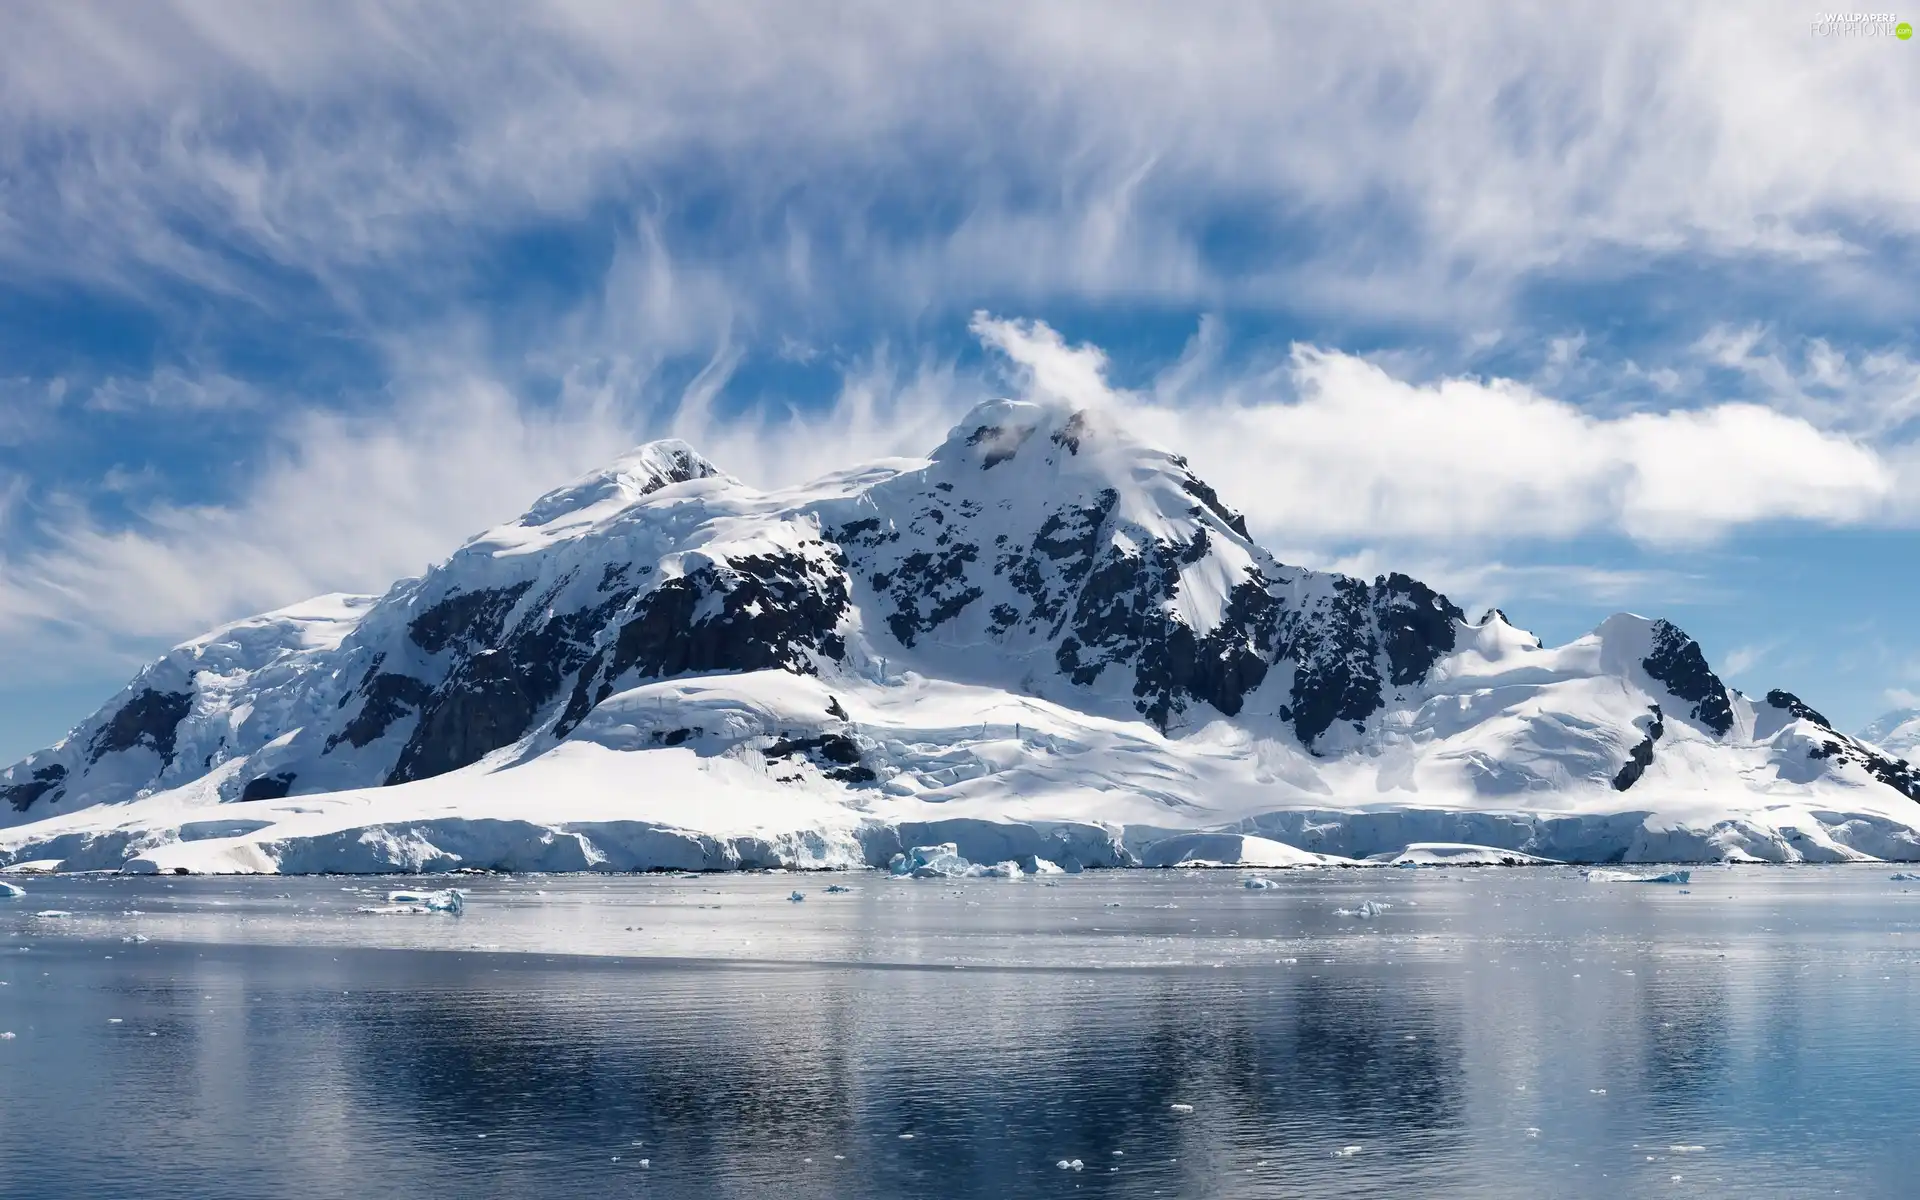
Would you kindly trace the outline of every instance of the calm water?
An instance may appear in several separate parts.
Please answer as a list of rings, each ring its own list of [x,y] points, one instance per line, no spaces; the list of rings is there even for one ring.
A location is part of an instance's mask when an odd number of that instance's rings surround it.
[[[472,878],[464,916],[359,914],[404,880],[28,878],[29,897],[0,903],[0,1119],[0,1194],[11,1196],[881,1196],[1036,1195],[1914,1196],[1915,1192],[1920,886],[1889,881],[1893,867],[1696,869],[1692,888],[1592,883],[1563,870],[1282,872],[1277,891],[1248,891],[1243,872],[1099,873],[1053,880],[894,883],[874,876]],[[1369,900],[1392,906],[1368,920],[1336,914]]]

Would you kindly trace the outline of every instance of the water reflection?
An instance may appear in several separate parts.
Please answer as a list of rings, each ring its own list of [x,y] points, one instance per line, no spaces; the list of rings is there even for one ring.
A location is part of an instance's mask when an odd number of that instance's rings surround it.
[[[14,912],[0,963],[0,1085],[0,1193],[55,1196],[606,1195],[855,1197],[1012,1194],[1307,1196],[1388,1190],[1409,1194],[1610,1196],[1671,1189],[1674,1176],[1706,1195],[1900,1194],[1916,1135],[1888,1118],[1918,1057],[1899,1035],[1917,1014],[1915,956],[1886,945],[1919,912],[1863,875],[1834,874],[1817,894],[1790,876],[1753,876],[1771,908],[1605,891],[1553,872],[1394,874],[1297,880],[1252,902],[1231,876],[1126,876],[1059,890],[876,890],[839,910],[763,904],[777,880],[708,884],[720,915],[686,890],[669,948],[716,930],[720,944],[764,946],[751,958],[483,953],[455,947],[530,930],[523,908],[409,928],[353,921],[330,881],[222,882],[176,904],[171,929],[218,929],[221,940],[128,942],[100,937],[128,919],[129,888],[76,883],[57,902],[81,915],[68,927]],[[663,924],[655,884],[543,881],[561,942]],[[1361,890],[1393,899],[1395,917],[1364,924],[1331,915]],[[354,937],[441,939],[438,950],[354,946]],[[795,946],[829,951],[821,961],[782,960]]]

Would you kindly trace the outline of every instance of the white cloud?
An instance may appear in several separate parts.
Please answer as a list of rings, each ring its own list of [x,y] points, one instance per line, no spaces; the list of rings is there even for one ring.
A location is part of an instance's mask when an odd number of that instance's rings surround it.
[[[1451,319],[1500,304],[1525,274],[1617,265],[1618,252],[1697,251],[1813,264],[1808,279],[1899,300],[1901,268],[1863,253],[1853,230],[1907,238],[1919,233],[1920,145],[1885,133],[1888,116],[1920,107],[1920,84],[1901,45],[1810,38],[1806,11],[1785,5],[1414,6],[1360,2],[1328,15],[1260,3],[1184,4],[853,3],[826,22],[804,5],[720,1],[680,6],[669,23],[648,7],[612,2],[231,5],[185,0],[131,6],[79,0],[14,13],[0,58],[0,147],[15,182],[0,205],[0,259],[32,273],[115,281],[151,267],[244,293],[267,277],[218,243],[349,289],[345,274],[371,261],[431,262],[481,230],[578,214],[609,200],[673,212],[676,172],[697,161],[736,275],[816,305],[859,294],[916,305],[965,295],[1152,297],[1205,305],[1230,300]],[[1305,230],[1287,259],[1209,252],[1206,233],[1223,213]],[[880,210],[945,213],[918,228],[888,230]]]
[[[1045,324],[975,320],[975,330],[1016,364],[1029,387],[1080,403],[1112,403],[1152,439],[1186,453],[1199,471],[1269,537],[1295,541],[1506,541],[1612,531],[1657,544],[1710,541],[1739,526],[1776,519],[1850,524],[1884,513],[1897,491],[1897,473],[1871,446],[1757,405],[1738,403],[1601,418],[1514,381],[1455,378],[1415,385],[1358,356],[1296,345],[1284,376],[1214,381],[1215,390],[1203,396],[1190,358],[1175,369],[1176,392],[1115,392],[1103,379],[1104,359],[1095,348],[1070,346]]]
[[[1769,648],[1761,646],[1741,645],[1728,650],[1722,657],[1719,663],[1719,673],[1727,678],[1737,678],[1747,673],[1765,659]]]
[[[1716,324],[1693,345],[1694,354],[1710,365],[1732,371],[1745,380],[1754,398],[1827,427],[1845,429],[1870,437],[1898,433],[1920,418],[1920,363],[1898,348],[1842,348],[1819,336],[1792,341],[1760,325],[1730,326]]]

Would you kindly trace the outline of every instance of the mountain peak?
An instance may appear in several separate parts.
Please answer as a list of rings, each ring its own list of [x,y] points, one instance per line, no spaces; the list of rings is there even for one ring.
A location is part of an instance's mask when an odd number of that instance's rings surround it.
[[[705,478],[723,477],[723,473],[682,439],[670,438],[643,443],[607,465],[537,499],[519,522],[527,527],[541,527],[611,502],[622,506],[669,485]]]

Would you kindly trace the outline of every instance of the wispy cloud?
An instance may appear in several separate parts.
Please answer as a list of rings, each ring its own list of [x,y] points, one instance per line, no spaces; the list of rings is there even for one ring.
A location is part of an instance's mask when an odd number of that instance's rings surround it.
[[[1759,405],[1736,403],[1599,418],[1512,380],[1456,378],[1413,384],[1358,356],[1312,346],[1295,346],[1282,376],[1202,378],[1192,355],[1176,367],[1170,392],[1128,392],[1109,386],[1098,349],[1071,345],[1043,323],[975,321],[985,338],[1017,364],[1028,387],[1079,403],[1111,403],[1162,444],[1178,447],[1265,532],[1292,539],[1504,541],[1612,532],[1655,543],[1705,542],[1741,525],[1782,519],[1844,524],[1880,515],[1897,491],[1897,474],[1873,447]]]
[[[1301,306],[1448,321],[1503,304],[1516,280],[1543,272],[1618,270],[1623,254],[1759,256],[1872,270],[1866,237],[1913,237],[1920,148],[1884,134],[1885,115],[1915,108],[1920,82],[1891,47],[1809,38],[1804,12],[1778,6],[1571,5],[1543,21],[1527,6],[1346,5],[1335,20],[1262,4],[1181,5],[857,3],[827,21],[791,4],[709,3],[674,9],[574,0],[538,4],[295,4],[264,11],[184,0],[131,7],[79,1],[17,13],[0,60],[0,148],[17,183],[0,203],[0,261],[40,277],[132,283],[153,270],[253,296],[285,268],[368,302],[370,264],[440,270],[476,232],[637,203],[764,293],[803,303],[950,304],[955,296],[1124,298]],[[1211,237],[1227,219],[1266,233],[1221,250]]]

